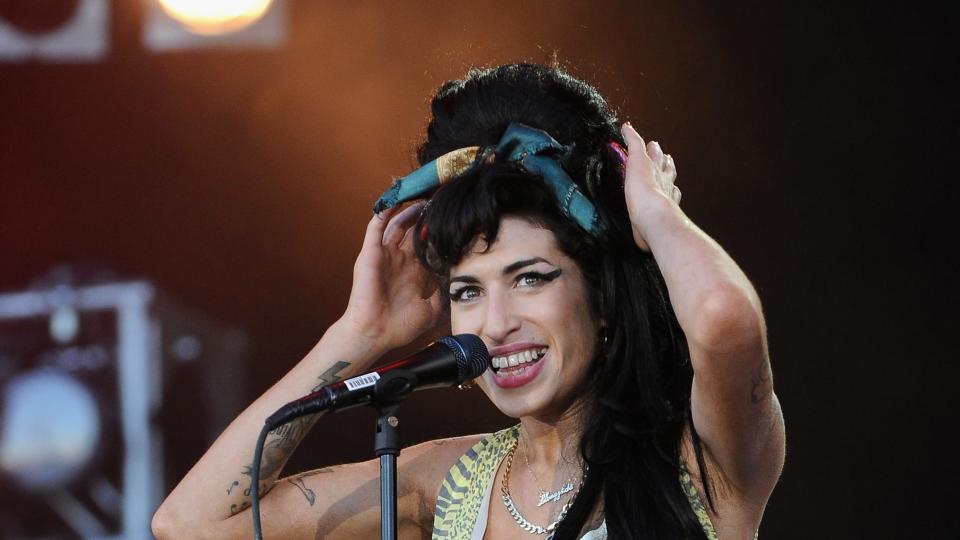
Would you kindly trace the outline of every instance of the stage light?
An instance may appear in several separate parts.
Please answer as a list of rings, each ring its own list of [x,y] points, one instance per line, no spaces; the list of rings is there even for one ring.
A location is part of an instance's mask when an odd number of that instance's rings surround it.
[[[242,406],[246,340],[241,332],[162,295],[152,284],[142,281],[118,281],[101,268],[60,267],[35,281],[29,290],[0,294],[0,486],[0,538],[92,538],[114,540],[149,538],[150,517],[164,495]]]
[[[142,36],[144,47],[155,52],[167,52],[210,49],[275,49],[282,46],[286,35],[286,0],[149,0],[146,4]]]
[[[33,492],[43,492],[69,483],[87,468],[97,447],[100,433],[100,416],[96,400],[89,389],[73,377],[58,371],[40,369],[14,377],[4,389],[4,402],[0,436],[0,469],[14,478],[23,489]]]
[[[49,326],[50,330],[50,334],[56,343],[62,344],[66,344],[72,341],[76,336],[79,330],[79,316],[76,310],[70,306],[62,306],[55,309],[50,318]]]
[[[179,22],[191,32],[202,35],[218,35],[231,33],[251,25],[264,16],[273,0],[159,0],[160,5],[169,16]]]

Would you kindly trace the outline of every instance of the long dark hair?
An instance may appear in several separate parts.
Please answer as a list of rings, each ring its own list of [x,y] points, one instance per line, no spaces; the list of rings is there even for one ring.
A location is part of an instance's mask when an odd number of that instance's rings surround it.
[[[518,122],[546,131],[561,143],[575,145],[566,171],[595,204],[608,231],[600,238],[591,237],[562,215],[547,184],[510,163],[497,161],[441,187],[433,196],[416,229],[427,233],[415,236],[415,246],[421,261],[437,275],[444,293],[450,268],[459,261],[479,234],[489,244],[495,240],[502,216],[519,216],[553,231],[561,250],[579,263],[592,295],[592,309],[607,323],[600,357],[594,360],[585,399],[587,406],[580,451],[590,469],[584,487],[554,536],[558,540],[576,539],[601,495],[610,538],[707,538],[679,481],[682,465],[680,452],[685,426],[690,428],[698,466],[710,506],[712,502],[701,446],[690,416],[690,393],[693,374],[686,342],[668,299],[664,281],[652,256],[636,247],[624,200],[622,165],[607,145],[611,140],[625,146],[615,116],[597,90],[559,68],[532,64],[515,64],[470,72],[465,79],[444,83],[432,100],[432,115],[425,142],[418,148],[418,159],[422,165],[447,152],[463,147],[496,145],[509,123]]]

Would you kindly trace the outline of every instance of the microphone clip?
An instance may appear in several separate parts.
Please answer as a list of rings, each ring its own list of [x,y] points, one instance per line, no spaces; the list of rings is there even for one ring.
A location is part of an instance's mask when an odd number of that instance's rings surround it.
[[[373,404],[379,408],[402,401],[417,388],[419,382],[416,373],[408,369],[394,369],[384,373],[376,383],[373,392]]]

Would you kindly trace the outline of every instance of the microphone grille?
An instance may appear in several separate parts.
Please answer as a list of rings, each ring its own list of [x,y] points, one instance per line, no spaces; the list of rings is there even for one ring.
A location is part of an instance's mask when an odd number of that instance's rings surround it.
[[[488,367],[490,360],[488,351],[482,340],[478,336],[471,334],[461,334],[454,336],[447,336],[437,340],[448,346],[454,353],[458,367],[458,384],[480,376]]]

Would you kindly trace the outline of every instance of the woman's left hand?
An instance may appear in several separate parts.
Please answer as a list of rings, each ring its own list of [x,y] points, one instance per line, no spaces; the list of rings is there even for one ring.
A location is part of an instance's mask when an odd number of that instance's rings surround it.
[[[628,145],[628,157],[625,168],[624,190],[628,212],[631,222],[635,242],[643,251],[650,251],[645,232],[656,219],[665,205],[678,205],[681,197],[680,189],[674,184],[677,177],[677,171],[673,158],[668,154],[664,154],[659,144],[655,141],[645,144],[643,139],[630,124],[626,123],[622,127],[622,133]]]

